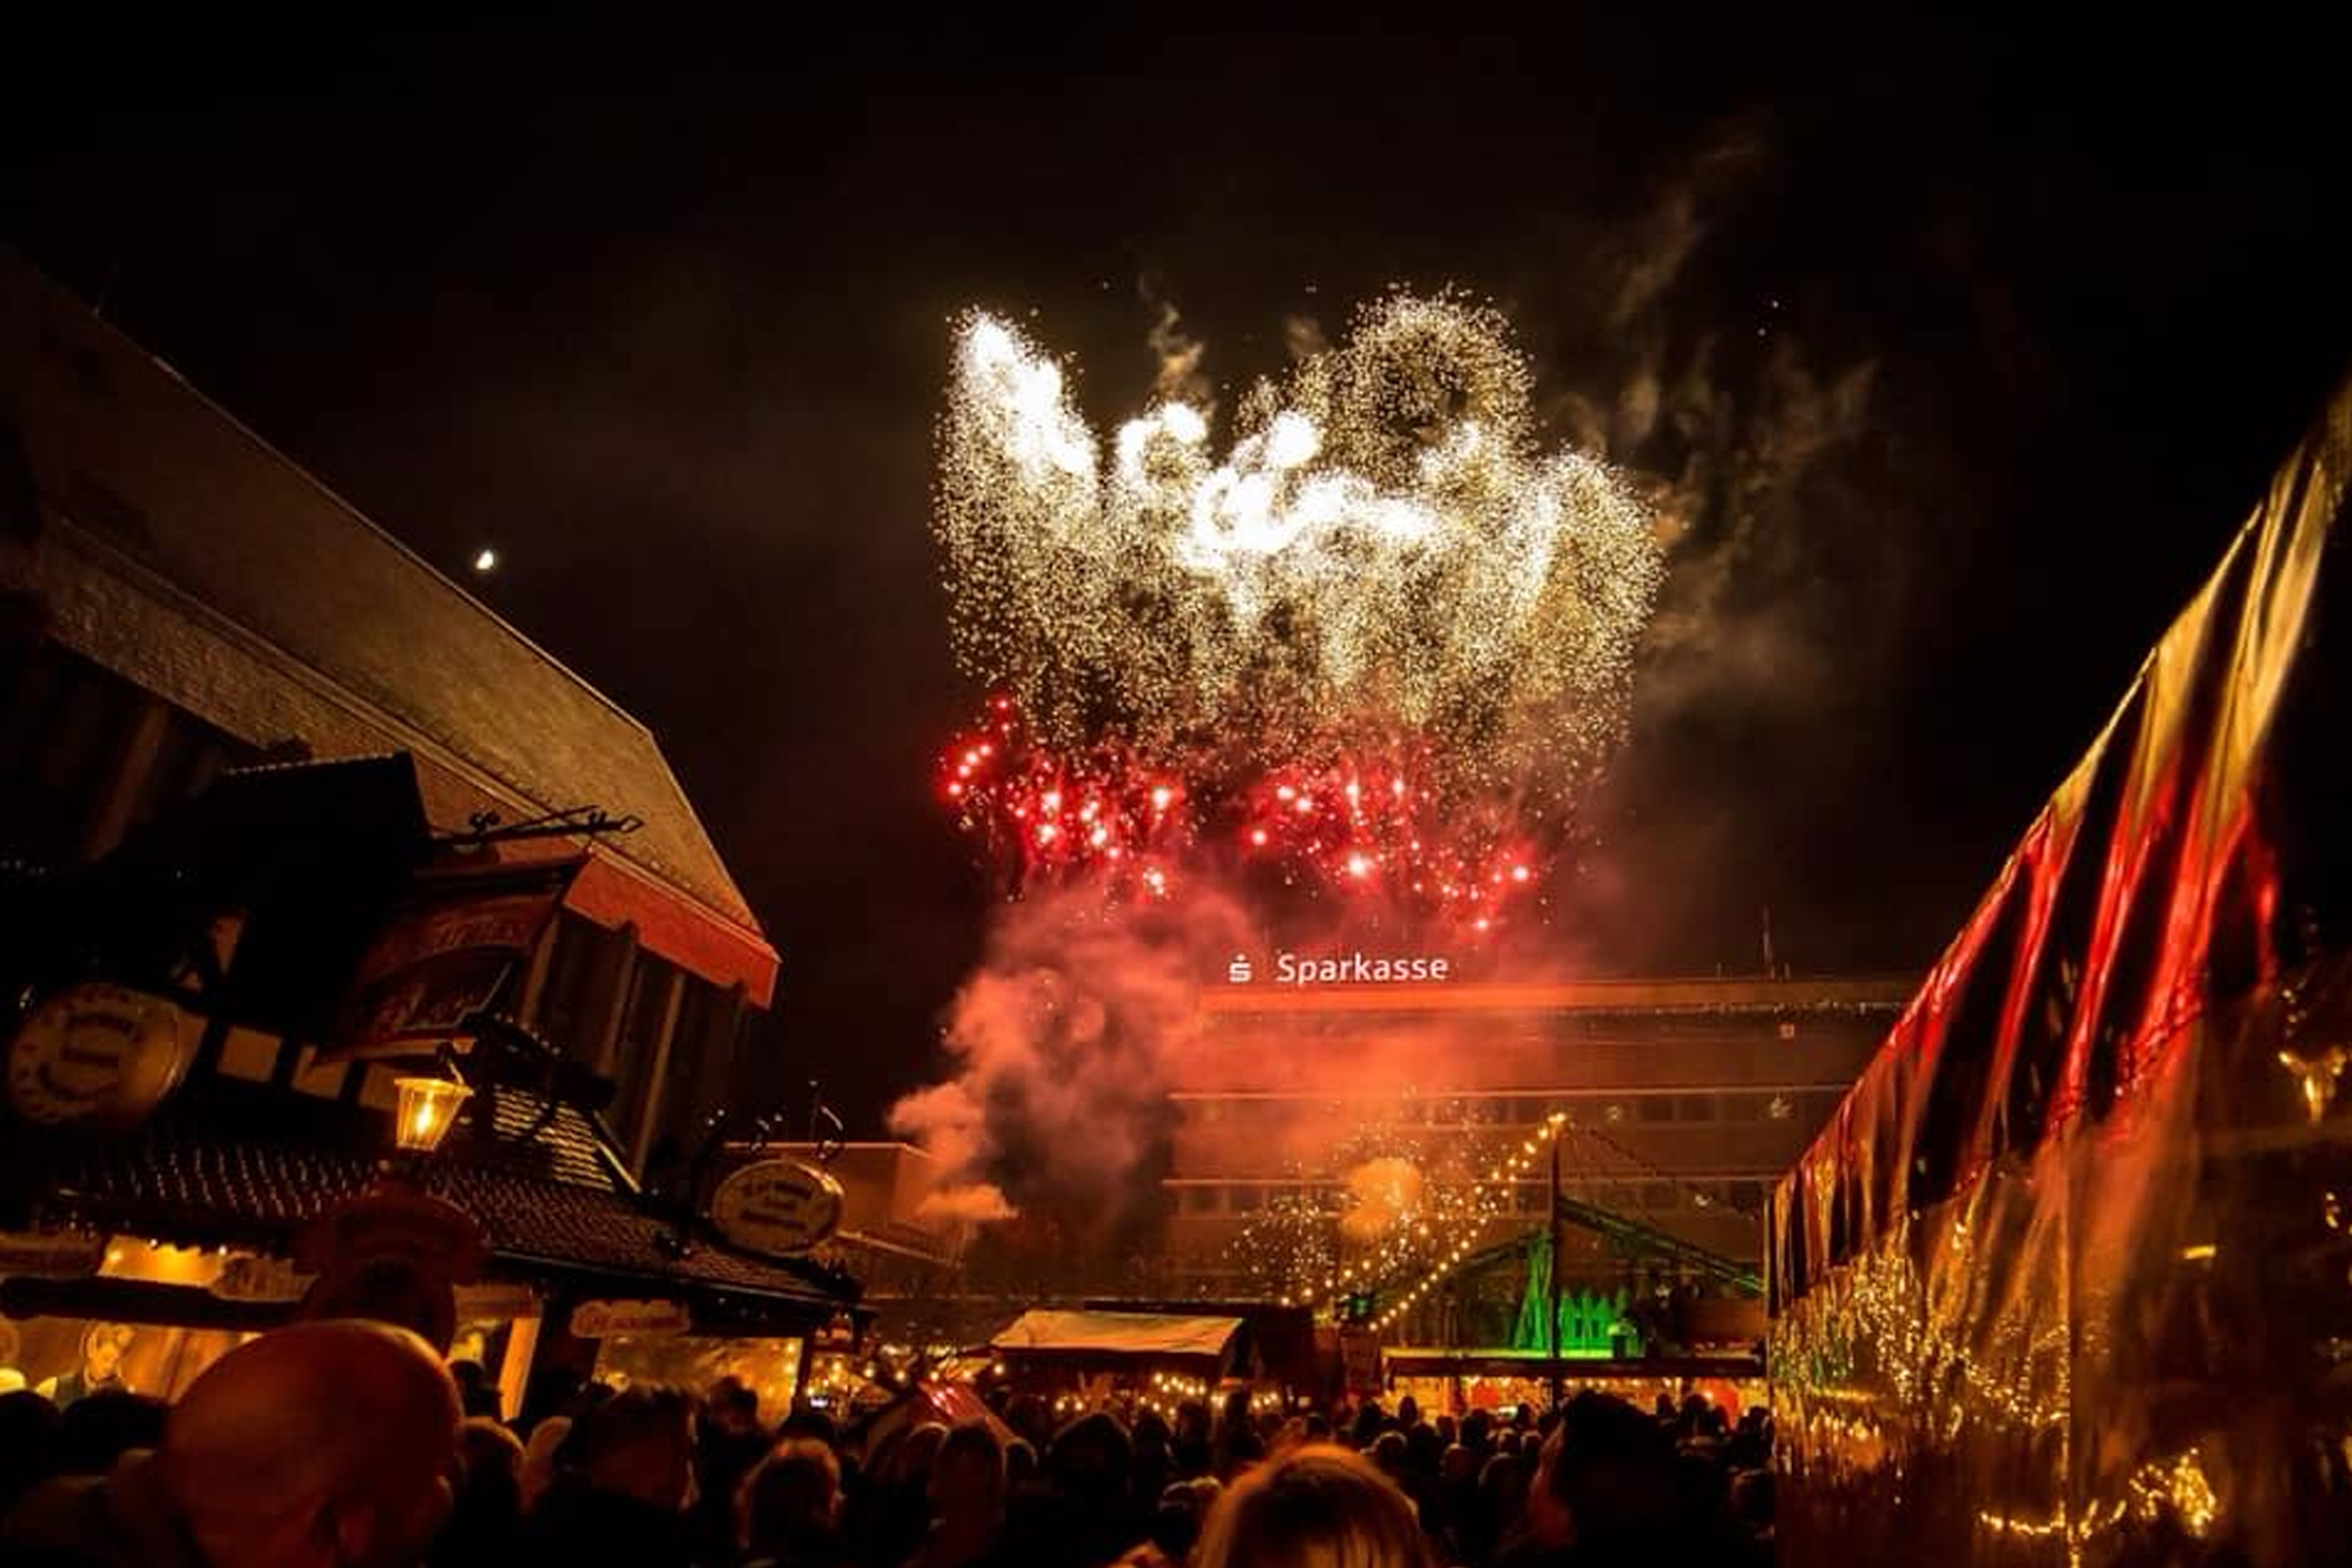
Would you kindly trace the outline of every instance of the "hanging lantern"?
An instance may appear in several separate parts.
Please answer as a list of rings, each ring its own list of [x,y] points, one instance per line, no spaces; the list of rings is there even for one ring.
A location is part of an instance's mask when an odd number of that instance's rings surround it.
[[[396,1144],[403,1152],[431,1153],[439,1148],[472,1091],[466,1085],[437,1076],[405,1076],[395,1079],[398,1100],[395,1132]]]

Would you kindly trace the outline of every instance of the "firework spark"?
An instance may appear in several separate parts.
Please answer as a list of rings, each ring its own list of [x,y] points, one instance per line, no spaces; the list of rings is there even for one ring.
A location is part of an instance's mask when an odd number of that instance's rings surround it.
[[[959,656],[969,675],[1011,694],[1050,743],[1071,749],[1113,734],[1159,757],[1210,747],[1263,766],[1327,758],[1366,721],[1434,738],[1439,792],[1533,779],[1573,788],[1621,736],[1633,647],[1658,588],[1660,562],[1644,510],[1609,468],[1579,453],[1543,450],[1532,429],[1529,370],[1497,313],[1456,301],[1396,295],[1364,310],[1348,339],[1242,399],[1224,457],[1212,452],[1209,413],[1181,400],[1155,403],[1102,443],[1071,406],[1063,368],[995,317],[967,318],[957,340],[935,520],[947,560]]]
[[[1321,1302],[1350,1288],[1369,1288],[1427,1267],[1450,1249],[1484,1233],[1508,1201],[1504,1190],[1477,1179],[1475,1121],[1458,1102],[1448,1107],[1448,1131],[1439,1135],[1380,1117],[1360,1124],[1314,1168],[1295,1167],[1288,1182],[1275,1188],[1235,1237],[1228,1254],[1262,1294],[1274,1298]]]
[[[952,741],[939,762],[939,788],[966,828],[984,837],[999,862],[1021,867],[1022,881],[1076,874],[1098,877],[1117,895],[1167,897],[1175,866],[1195,838],[1193,804],[1184,779],[1164,768],[1153,768],[1117,742],[1103,741],[1079,751],[1064,753],[1039,743],[1008,696],[992,701],[987,722]]]
[[[1271,769],[1243,792],[1239,845],[1246,861],[1270,857],[1321,890],[1429,912],[1478,932],[1489,928],[1511,906],[1535,890],[1539,858],[1536,828],[1511,801],[1446,799],[1429,781],[1441,771],[1423,748],[1357,752],[1322,766],[1297,764]]]
[[[1541,883],[1546,853],[1566,832],[1578,793],[1622,734],[1633,647],[1655,598],[1661,563],[1644,511],[1612,471],[1579,453],[1543,450],[1532,429],[1529,371],[1497,313],[1457,301],[1394,295],[1363,311],[1349,337],[1242,399],[1223,458],[1213,453],[1210,413],[1181,400],[1159,400],[1102,442],[1071,406],[1064,368],[995,317],[970,316],[958,334],[937,506],[961,663],[1003,694],[942,759],[942,794],[1021,877],[1099,874],[1115,892],[1161,897],[1198,851],[1282,867],[1283,881],[1327,894],[1373,897],[1484,932]]]

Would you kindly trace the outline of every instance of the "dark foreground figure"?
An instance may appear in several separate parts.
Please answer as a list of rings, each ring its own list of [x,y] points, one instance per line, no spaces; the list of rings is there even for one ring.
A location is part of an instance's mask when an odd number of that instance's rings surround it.
[[[1041,1400],[1012,1400],[997,1424],[901,1424],[870,1446],[842,1436],[821,1413],[763,1425],[749,1391],[729,1380],[699,1397],[670,1387],[583,1388],[514,1430],[466,1410],[459,1383],[422,1340],[378,1324],[312,1323],[266,1335],[220,1358],[172,1408],[143,1400],[85,1417],[78,1441],[58,1441],[64,1415],[35,1394],[0,1396],[0,1564],[12,1568],[1760,1568],[1771,1561],[1769,1420],[1755,1411],[1733,1430],[1703,1400],[1650,1413],[1590,1393],[1540,1421],[1529,1410],[1424,1420],[1410,1402],[1299,1415],[1252,1415],[1246,1398],[1125,1422],[1098,1411],[1054,1427]]]

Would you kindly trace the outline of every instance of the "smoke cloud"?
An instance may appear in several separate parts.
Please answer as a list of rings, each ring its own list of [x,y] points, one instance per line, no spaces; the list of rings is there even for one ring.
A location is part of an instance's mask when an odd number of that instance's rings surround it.
[[[938,1214],[991,1220],[1034,1214],[1083,1247],[1109,1250],[1150,1233],[1156,1224],[1170,1127],[1169,1071],[1195,1035],[1198,978],[1253,942],[1240,906],[1214,889],[1197,888],[1179,903],[1122,912],[1105,910],[1099,889],[1046,891],[1007,906],[991,930],[988,956],[951,1003],[942,1037],[954,1078],[899,1101],[889,1116],[893,1130],[915,1139],[943,1164],[943,1184],[932,1200]]]
[[[937,1220],[982,1223],[1013,1218],[1018,1214],[1002,1191],[992,1184],[980,1182],[942,1188],[928,1195],[919,1202],[915,1211],[918,1217]]]
[[[1309,316],[1294,314],[1285,317],[1283,324],[1283,339],[1287,354],[1294,363],[1306,360],[1328,351],[1331,346],[1329,338],[1318,320]]]
[[[1210,406],[1215,391],[1200,368],[1205,354],[1205,343],[1182,330],[1182,316],[1173,303],[1159,298],[1148,279],[1141,289],[1147,303],[1157,307],[1157,318],[1146,339],[1157,364],[1153,393],[1153,401],[1178,401],[1202,411]]]
[[[1827,348],[1815,302],[1748,285],[1724,297],[1725,257],[1738,249],[1748,219],[1783,177],[1767,134],[1743,125],[1702,150],[1641,215],[1596,244],[1586,296],[1607,306],[1572,332],[1556,370],[1581,383],[1550,410],[1578,442],[1645,476],[1670,569],[1649,632],[1640,702],[1653,714],[1702,698],[1808,709],[1819,704],[1843,663],[1860,656],[1853,618],[1824,609],[1832,563],[1889,591],[1899,564],[1888,531],[1872,539],[1832,534],[1838,527],[1871,510],[1852,494],[1849,471],[1867,439],[1880,368],[1874,357]]]
[[[1005,1256],[1033,1285],[1051,1272],[1064,1288],[1102,1288],[1138,1282],[1120,1266],[1159,1255],[1181,1090],[1213,1079],[1221,1090],[1256,1091],[1248,1123],[1202,1129],[1228,1154],[1242,1147],[1251,1167],[1280,1182],[1338,1185],[1338,1237],[1346,1247],[1378,1247],[1408,1224],[1446,1224],[1478,1167],[1478,1150],[1452,1128],[1478,1111],[1449,1093],[1446,1063],[1492,1043],[1478,1025],[1447,1016],[1371,1018],[1346,1037],[1217,1057],[1231,1043],[1204,1031],[1200,993],[1223,980],[1233,956],[1266,952],[1263,901],[1199,868],[1166,903],[1108,909],[1098,887],[1048,890],[1000,907],[985,960],[954,998],[943,1027],[949,1079],[899,1101],[890,1123],[942,1162],[942,1184],[922,1207],[926,1217],[992,1222]],[[1283,1251],[1328,1246],[1326,1227],[1286,1228],[1271,1204],[1263,1234],[1245,1234],[1237,1265],[1263,1272],[1271,1290],[1298,1285],[1305,1270]],[[1560,931],[1530,927],[1485,961],[1526,982],[1574,972],[1575,946]],[[1282,946],[1298,953],[1373,945],[1344,905],[1291,915]]]

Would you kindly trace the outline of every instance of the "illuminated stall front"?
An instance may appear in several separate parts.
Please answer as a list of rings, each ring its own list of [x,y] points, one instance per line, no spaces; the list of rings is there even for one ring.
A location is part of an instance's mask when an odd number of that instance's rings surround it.
[[[506,1413],[519,1411],[534,1364],[625,1379],[739,1376],[789,1402],[812,1336],[851,1317],[857,1290],[842,1272],[792,1254],[810,1238],[724,1225],[727,1192],[660,1201],[641,1190],[598,1109],[612,1088],[493,1009],[545,936],[573,863],[532,856],[508,860],[493,832],[453,841],[425,832],[408,760],[397,757],[236,774],[106,859],[74,874],[11,881],[8,907],[48,943],[12,954],[36,998],[8,1034],[8,1135],[0,1155],[0,1315],[14,1380],[66,1391],[114,1383],[169,1398],[237,1338],[302,1315],[360,1315],[405,1323],[495,1379]],[[151,904],[179,889],[188,902],[155,930],[127,929],[114,913],[122,895]],[[265,821],[278,847],[274,863],[230,829]],[[108,977],[57,985],[60,969]]]
[[[746,1339],[745,1366],[834,1321],[853,1294],[839,1270],[698,1235],[671,1200],[684,1152],[728,1095],[752,1015],[771,1003],[779,962],[650,729],[14,254],[0,248],[0,1042],[8,1055],[0,1137],[0,1381],[108,1380],[119,1331],[90,1338],[91,1324],[130,1325],[116,1364],[132,1385],[171,1393],[229,1337],[285,1320],[322,1283],[302,1250],[314,1224],[364,1200],[391,1173],[458,1216],[418,1203],[407,1245],[449,1273],[446,1338],[507,1371],[510,1401],[533,1360],[586,1367],[600,1348],[564,1328],[577,1306],[657,1300],[686,1315],[682,1333],[638,1317],[600,1347],[615,1366],[656,1340]],[[474,1090],[436,1154],[397,1159],[398,1080],[460,1076]]]

